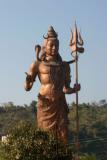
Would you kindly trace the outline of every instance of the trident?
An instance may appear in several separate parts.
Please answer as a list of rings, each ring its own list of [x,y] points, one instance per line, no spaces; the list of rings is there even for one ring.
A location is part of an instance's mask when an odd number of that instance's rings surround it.
[[[80,32],[78,32],[76,23],[75,21],[75,26],[74,31],[73,33],[71,29],[71,33],[70,46],[72,51],[71,53],[73,57],[75,60],[75,80],[77,86],[78,84],[78,53],[82,53],[84,52],[84,48],[82,47],[84,43],[81,36]],[[76,136],[76,143],[77,155],[77,159],[79,159],[79,150],[80,146],[79,141],[79,120],[78,105],[78,91],[76,91],[76,133],[77,131]]]

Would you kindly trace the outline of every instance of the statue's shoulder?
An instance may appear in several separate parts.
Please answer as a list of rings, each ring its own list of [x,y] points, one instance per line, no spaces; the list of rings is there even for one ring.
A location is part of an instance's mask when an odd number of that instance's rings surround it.
[[[30,70],[34,71],[37,70],[38,70],[39,65],[40,65],[38,61],[33,61],[30,65]]]
[[[37,66],[39,66],[41,62],[39,61],[34,61],[34,65]]]

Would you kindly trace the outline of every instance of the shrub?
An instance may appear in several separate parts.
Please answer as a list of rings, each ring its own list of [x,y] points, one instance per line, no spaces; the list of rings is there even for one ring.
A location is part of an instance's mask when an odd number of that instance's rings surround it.
[[[5,160],[44,160],[59,160],[57,159],[63,160],[67,160],[72,159],[72,153],[70,148],[66,146],[62,143],[57,140],[52,134],[39,130],[35,129],[35,128],[31,123],[27,122],[20,122],[12,129],[8,132],[7,141],[7,142],[3,144],[3,149],[5,149],[5,153],[4,156]]]
[[[81,156],[80,155],[80,160],[96,160],[96,159],[95,155],[91,155],[85,154]]]

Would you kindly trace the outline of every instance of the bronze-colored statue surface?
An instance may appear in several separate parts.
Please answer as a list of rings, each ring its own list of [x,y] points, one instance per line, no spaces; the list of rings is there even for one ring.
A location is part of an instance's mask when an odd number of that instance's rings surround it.
[[[41,85],[38,96],[37,111],[37,115],[38,127],[47,131],[51,131],[55,133],[57,131],[58,136],[62,141],[66,143],[67,142],[68,132],[68,108],[67,103],[65,98],[65,94],[70,94],[75,93],[75,92],[80,90],[80,85],[76,85],[75,84],[73,88],[70,87],[71,78],[70,77],[70,67],[68,63],[62,60],[62,59],[58,51],[59,49],[59,42],[57,33],[55,31],[52,26],[50,26],[46,37],[44,37],[44,43],[42,47],[42,49],[38,44],[35,48],[35,49],[37,53],[37,61],[36,61],[31,64],[27,73],[26,80],[24,86],[26,91],[29,91],[32,87],[36,77],[37,75],[39,79],[41,84]],[[39,56],[40,50],[41,52],[41,56]]]

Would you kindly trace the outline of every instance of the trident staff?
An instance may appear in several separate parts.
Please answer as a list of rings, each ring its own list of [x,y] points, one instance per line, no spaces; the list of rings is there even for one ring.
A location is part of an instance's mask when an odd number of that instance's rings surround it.
[[[82,47],[84,43],[81,36],[80,32],[78,32],[76,23],[75,21],[75,26],[74,31],[73,33],[71,29],[71,35],[70,46],[72,51],[71,53],[73,57],[75,60],[75,82],[77,86],[78,84],[78,53],[82,53],[84,52],[84,48]],[[76,130],[77,132],[76,139],[77,155],[78,157],[79,155],[79,120],[78,105],[78,91],[76,91]]]

